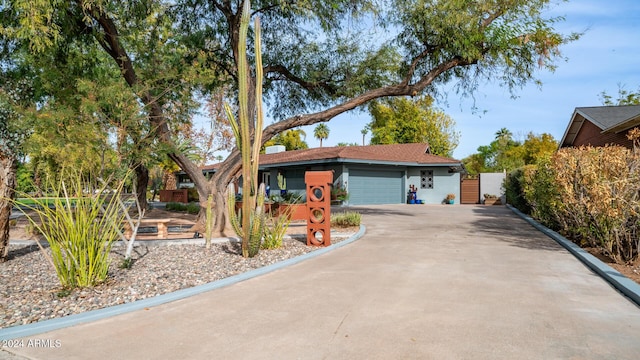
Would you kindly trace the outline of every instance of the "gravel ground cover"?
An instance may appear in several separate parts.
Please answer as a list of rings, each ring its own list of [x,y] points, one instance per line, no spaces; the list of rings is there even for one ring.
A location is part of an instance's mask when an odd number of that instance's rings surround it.
[[[118,266],[123,259],[124,247],[114,245],[108,280],[104,283],[93,288],[78,289],[71,291],[64,291],[60,286],[54,270],[36,245],[11,246],[9,260],[0,265],[0,328],[22,325],[135,301],[214,281],[295,257],[319,249],[315,247],[308,247],[304,238],[298,236],[285,238],[282,248],[274,250],[262,250],[255,258],[245,259],[240,256],[240,245],[235,242],[225,242],[212,245],[208,250],[202,245],[185,244],[163,245],[149,245],[139,242],[133,257],[133,266],[129,269],[123,269]],[[350,233],[332,234],[332,243],[346,239],[357,231],[353,229]]]

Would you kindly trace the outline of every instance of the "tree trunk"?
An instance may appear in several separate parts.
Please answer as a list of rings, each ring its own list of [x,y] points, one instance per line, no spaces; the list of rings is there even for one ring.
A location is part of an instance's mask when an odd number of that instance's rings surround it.
[[[146,210],[148,206],[147,198],[146,197],[147,189],[149,181],[149,170],[143,164],[139,164],[135,167],[136,177],[136,186],[135,190],[137,194],[137,198],[141,208]]]
[[[240,157],[240,152],[234,149],[212,177],[208,181],[203,174],[201,169],[178,154],[172,154],[171,157],[177,163],[193,182],[198,192],[201,207],[196,223],[190,230],[204,233],[205,227],[206,210],[205,205],[210,194],[213,195],[213,202],[212,209],[215,216],[215,220],[213,228],[213,233],[215,237],[222,236],[226,236],[228,232],[228,218],[226,212],[226,195],[227,186],[239,172],[241,168]]]
[[[17,165],[16,159],[12,154],[0,153],[0,262],[3,262],[7,260],[9,249],[9,230],[10,228],[9,221],[13,204],[11,200],[14,199],[15,194]]]
[[[36,160],[34,167],[33,173],[34,179],[35,193],[34,197],[38,198],[43,197],[42,186],[42,178],[40,175],[40,171],[38,166],[38,162]]]

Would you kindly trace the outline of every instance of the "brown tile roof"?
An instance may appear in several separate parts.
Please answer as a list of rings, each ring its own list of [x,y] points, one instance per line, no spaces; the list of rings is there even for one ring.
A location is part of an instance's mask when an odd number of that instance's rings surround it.
[[[260,166],[301,162],[310,162],[324,160],[334,160],[338,161],[351,160],[357,160],[383,162],[398,163],[409,163],[434,165],[441,164],[459,164],[460,161],[453,159],[426,153],[429,145],[425,143],[375,145],[363,146],[328,147],[289,151],[273,154],[260,154]]]
[[[200,168],[204,171],[207,171],[216,170],[220,167],[221,163],[214,163],[216,164],[211,164],[203,166]]]

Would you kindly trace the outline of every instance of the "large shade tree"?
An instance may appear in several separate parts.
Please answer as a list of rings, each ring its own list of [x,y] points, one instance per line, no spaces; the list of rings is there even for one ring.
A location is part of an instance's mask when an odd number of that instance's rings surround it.
[[[558,20],[542,16],[551,0],[501,0],[470,2],[466,0],[386,1],[374,4],[366,0],[323,0],[289,1],[264,0],[253,2],[253,16],[263,16],[265,91],[275,122],[263,130],[263,142],[286,130],[328,121],[338,115],[383,97],[410,96],[426,93],[437,95],[440,84],[455,83],[460,94],[470,94],[484,81],[500,82],[511,91],[534,79],[537,68],[553,69],[561,45],[577,37],[558,33],[553,27]],[[206,92],[236,79],[238,53],[247,50],[238,48],[238,32],[243,1],[211,0],[158,1],[142,0],[127,2],[84,0],[50,2],[15,0],[9,2],[23,20],[21,28],[8,31],[21,38],[32,40],[31,49],[39,50],[71,39],[61,37],[61,29],[77,25],[79,35],[89,37],[105,51],[143,107],[149,126],[158,141],[172,143],[172,123],[184,113],[173,109],[179,96],[187,96],[196,86]],[[240,168],[239,153],[235,148],[210,180],[204,177],[198,166],[176,150],[171,156],[192,179],[201,199],[214,195],[217,230],[224,228],[224,190]],[[161,19],[170,23],[159,33],[147,33],[147,21]],[[375,28],[383,31],[388,41],[380,41],[379,34],[370,35]],[[195,76],[193,69],[208,69],[204,77]],[[354,28],[355,24],[373,25],[371,29]],[[163,80],[151,75],[164,74]],[[366,21],[349,20],[364,17]],[[152,49],[148,44],[160,44]]]
[[[412,100],[405,97],[390,98],[379,101],[371,101],[369,108],[373,119],[369,126],[372,132],[371,144],[378,144],[415,143],[425,142],[429,144],[430,152],[436,155],[451,157],[458,144],[459,134],[455,129],[455,121],[441,110],[434,107],[432,98],[428,96],[423,96]]]
[[[514,139],[511,131],[506,128],[503,128],[495,133],[496,137],[489,145],[485,145],[478,147],[477,152],[469,156],[462,160],[466,168],[471,174],[475,174],[485,172],[501,172],[505,171],[510,172],[524,165],[536,164],[543,159],[547,158],[553,154],[558,148],[558,142],[549,133],[537,134],[529,132],[526,138],[523,142]]]
[[[276,145],[281,145],[285,146],[286,151],[306,149],[308,148],[308,145],[304,139],[306,137],[306,133],[301,129],[291,129],[278,134],[265,143],[265,147]]]

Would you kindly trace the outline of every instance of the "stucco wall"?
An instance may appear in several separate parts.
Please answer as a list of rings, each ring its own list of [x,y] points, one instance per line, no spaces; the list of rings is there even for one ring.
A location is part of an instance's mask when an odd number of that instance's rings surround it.
[[[455,204],[459,204],[460,194],[460,173],[449,173],[448,167],[433,167],[431,168],[412,168],[407,171],[406,186],[405,192],[409,191],[410,185],[414,185],[417,189],[417,198],[423,200],[427,204],[441,204],[447,195],[447,194],[452,193],[456,195]],[[424,170],[433,170],[433,189],[423,189],[422,190],[420,172]]]
[[[506,173],[480,173],[480,196],[483,201],[484,198],[484,194],[496,195],[502,198],[503,203],[505,202],[504,195],[504,190],[502,189],[502,185],[506,176]]]
[[[416,198],[424,200],[425,204],[441,204],[447,194],[452,193],[456,195],[455,203],[459,205],[460,195],[460,173],[449,173],[449,167],[408,168],[376,166],[378,167],[371,167],[380,170],[387,170],[404,171],[404,188],[403,193],[406,194],[409,190],[409,185],[414,184],[418,189]],[[340,184],[344,185],[349,175],[349,167],[345,165],[337,165],[333,166],[324,166],[300,168],[283,168],[282,170],[287,180],[287,191],[304,193],[304,172],[311,170],[325,171],[330,170],[334,170],[334,184]],[[433,189],[420,189],[421,180],[420,170],[433,170]],[[271,183],[270,189],[272,194],[278,192],[277,177],[278,171],[272,168],[270,177]]]

